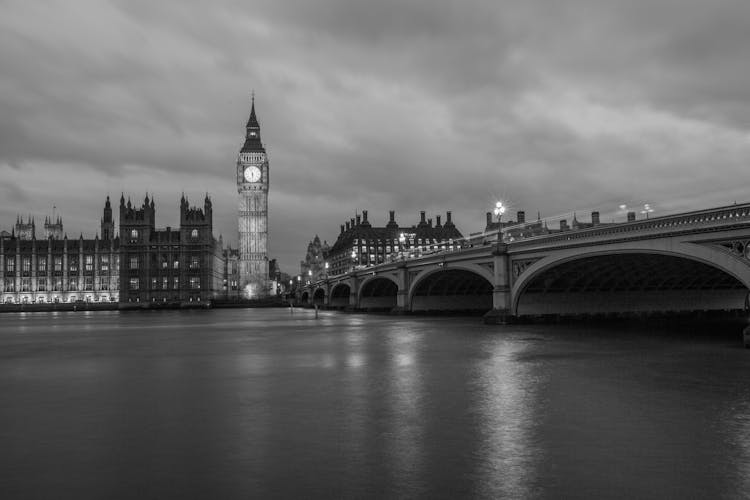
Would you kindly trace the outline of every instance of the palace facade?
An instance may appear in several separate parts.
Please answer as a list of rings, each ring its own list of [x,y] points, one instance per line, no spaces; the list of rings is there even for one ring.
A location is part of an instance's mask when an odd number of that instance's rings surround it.
[[[83,301],[94,302],[117,302],[119,298],[120,277],[119,272],[119,241],[114,235],[114,226],[110,201],[107,197],[101,221],[101,239],[98,235],[93,239],[84,239],[82,235],[77,239],[70,239],[64,234],[62,218],[46,219],[44,226],[44,239],[37,239],[34,219],[18,219],[12,233],[0,236],[0,270],[2,274],[0,281],[0,303],[46,303]]]

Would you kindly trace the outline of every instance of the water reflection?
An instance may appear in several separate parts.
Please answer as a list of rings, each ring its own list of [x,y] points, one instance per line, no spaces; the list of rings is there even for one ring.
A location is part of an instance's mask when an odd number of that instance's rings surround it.
[[[536,400],[536,390],[539,384],[545,383],[534,372],[534,366],[516,361],[517,355],[529,348],[527,344],[498,339],[484,342],[489,357],[478,365],[474,391],[479,412],[478,420],[481,427],[478,451],[478,496],[497,498],[529,498],[534,496],[535,473],[534,462],[538,452],[534,444],[534,425],[538,417],[539,406]]]

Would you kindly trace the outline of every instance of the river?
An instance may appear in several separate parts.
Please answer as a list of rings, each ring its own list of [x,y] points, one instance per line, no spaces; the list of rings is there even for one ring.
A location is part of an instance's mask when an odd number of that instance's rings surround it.
[[[648,326],[588,325],[483,325],[480,318],[440,318],[350,314],[322,311],[317,319],[311,310],[236,309],[199,311],[12,313],[0,315],[0,497],[12,498],[740,498],[750,492],[750,356],[735,334],[681,334]]]

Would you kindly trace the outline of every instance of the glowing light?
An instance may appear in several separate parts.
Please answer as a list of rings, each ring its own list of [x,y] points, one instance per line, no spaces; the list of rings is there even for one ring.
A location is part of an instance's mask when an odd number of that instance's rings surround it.
[[[253,298],[254,295],[253,284],[248,283],[245,287],[244,290],[245,297],[249,299]]]

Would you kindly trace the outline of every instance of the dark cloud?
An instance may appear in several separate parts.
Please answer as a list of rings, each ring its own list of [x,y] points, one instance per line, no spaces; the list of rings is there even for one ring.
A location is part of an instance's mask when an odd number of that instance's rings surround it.
[[[171,2],[91,0],[62,5],[6,0],[0,24],[0,168],[2,175],[0,227],[12,225],[16,213],[47,212],[54,202],[64,212],[70,233],[94,233],[105,194],[129,193],[139,200],[147,190],[156,195],[159,224],[176,225],[180,191],[198,202],[206,191],[214,195],[216,232],[236,241],[234,166],[248,112],[250,90],[255,88],[263,138],[271,157],[270,250],[291,273],[313,234],[334,240],[340,223],[365,208],[380,223],[393,208],[402,224],[415,223],[420,209],[433,214],[451,210],[464,233],[480,230],[487,210],[499,196],[534,215],[553,216],[598,209],[616,216],[618,204],[651,203],[663,212],[731,202],[740,195],[749,158],[750,68],[746,63],[750,6],[746,1],[657,0],[645,3],[621,0],[527,1],[386,0],[374,2],[342,0]]]

